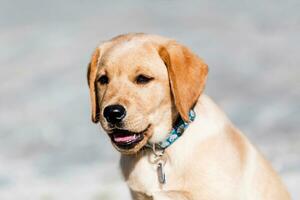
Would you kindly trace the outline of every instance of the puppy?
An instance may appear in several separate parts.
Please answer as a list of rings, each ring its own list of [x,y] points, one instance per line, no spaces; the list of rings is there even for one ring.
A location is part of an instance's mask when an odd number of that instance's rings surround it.
[[[123,175],[129,187],[134,200],[177,200],[286,200],[290,199],[289,195],[281,181],[270,165],[255,148],[227,118],[224,114],[203,91],[208,73],[208,66],[198,57],[186,47],[173,40],[159,36],[143,34],[126,34],[114,38],[100,45],[93,54],[88,70],[88,79],[92,108],[92,121],[100,124],[111,139],[112,144],[121,154],[121,167]]]

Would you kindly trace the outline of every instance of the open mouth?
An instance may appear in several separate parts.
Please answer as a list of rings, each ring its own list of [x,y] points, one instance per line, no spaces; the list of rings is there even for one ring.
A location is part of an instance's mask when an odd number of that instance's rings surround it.
[[[131,149],[141,141],[144,139],[144,133],[148,130],[149,126],[146,129],[140,132],[132,132],[127,130],[121,129],[114,129],[110,135],[112,142],[120,148],[123,149]]]

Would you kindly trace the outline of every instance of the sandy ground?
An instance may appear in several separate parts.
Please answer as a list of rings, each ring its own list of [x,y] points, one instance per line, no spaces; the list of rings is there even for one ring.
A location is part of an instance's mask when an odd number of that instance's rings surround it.
[[[106,1],[81,1],[77,0],[53,1],[6,1],[0,0],[0,169],[0,200],[66,200],[130,199],[125,183],[121,179],[118,168],[118,155],[98,126],[92,124],[90,120],[88,91],[86,81],[86,67],[93,49],[101,42],[121,33],[132,32],[143,32],[160,34],[175,38],[190,47],[209,64],[210,72],[206,91],[225,111],[233,122],[241,129],[272,163],[274,168],[281,174],[294,200],[300,199],[300,136],[299,132],[300,116],[300,36],[300,2],[296,0],[280,1],[240,1],[236,0],[226,1],[121,1],[117,4]]]

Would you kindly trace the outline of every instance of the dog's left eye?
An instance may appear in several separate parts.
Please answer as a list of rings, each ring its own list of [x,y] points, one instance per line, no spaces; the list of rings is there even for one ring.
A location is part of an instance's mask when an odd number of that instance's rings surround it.
[[[139,84],[145,84],[149,82],[154,79],[153,77],[149,77],[144,75],[138,75],[136,78],[136,83]]]
[[[109,80],[109,79],[106,75],[102,75],[98,80],[98,81],[101,85],[108,84]]]

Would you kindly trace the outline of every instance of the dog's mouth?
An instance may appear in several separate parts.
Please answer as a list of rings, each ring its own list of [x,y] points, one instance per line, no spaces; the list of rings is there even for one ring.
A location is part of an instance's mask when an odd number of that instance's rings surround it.
[[[120,149],[128,150],[133,148],[142,141],[143,141],[145,137],[145,133],[147,132],[150,127],[150,124],[147,128],[140,132],[132,132],[128,130],[120,129],[113,129],[110,134],[109,133],[112,142]]]

